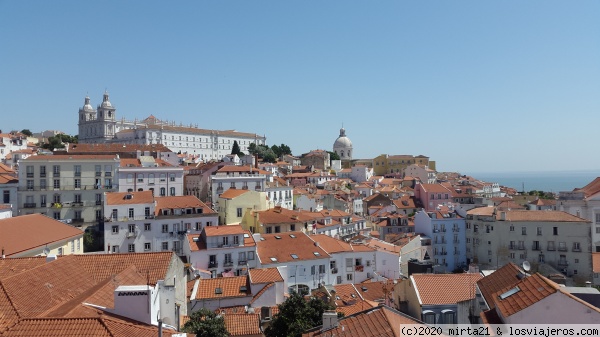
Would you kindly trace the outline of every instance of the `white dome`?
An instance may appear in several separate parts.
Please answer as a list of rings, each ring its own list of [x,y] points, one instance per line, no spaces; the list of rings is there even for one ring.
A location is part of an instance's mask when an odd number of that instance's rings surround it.
[[[334,149],[337,148],[352,148],[352,144],[351,140],[347,137],[343,136],[345,137],[338,137],[334,143]]]
[[[93,112],[94,110],[91,104],[90,103],[90,98],[87,96],[86,95],[84,104],[83,109],[85,111]]]
[[[339,136],[334,143],[333,147],[333,151],[339,155],[343,160],[347,160],[352,158],[352,143],[350,139],[346,136],[344,128],[341,128]]]

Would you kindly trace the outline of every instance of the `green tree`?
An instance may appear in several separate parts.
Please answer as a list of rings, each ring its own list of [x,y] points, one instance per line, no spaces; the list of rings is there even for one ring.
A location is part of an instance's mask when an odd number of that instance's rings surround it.
[[[328,152],[330,155],[330,160],[339,160],[341,159],[338,154],[334,152],[328,151]]]
[[[317,298],[312,298],[307,301],[299,293],[293,292],[289,298],[279,305],[279,313],[274,318],[269,326],[265,330],[265,337],[295,337],[300,336],[305,331],[314,327],[322,325],[322,315],[325,310],[334,310],[333,306]]]
[[[221,316],[206,308],[201,308],[201,309],[191,314],[189,320],[184,325],[182,329],[183,332],[191,333],[197,336],[228,337],[229,335],[226,329],[224,317]]]
[[[232,148],[231,154],[237,155],[239,156],[243,156],[244,154],[241,150],[238,143],[237,144],[237,140],[234,140],[234,142]]]
[[[34,134],[28,129],[24,129],[20,131],[22,132],[21,133],[29,137],[30,137]]]

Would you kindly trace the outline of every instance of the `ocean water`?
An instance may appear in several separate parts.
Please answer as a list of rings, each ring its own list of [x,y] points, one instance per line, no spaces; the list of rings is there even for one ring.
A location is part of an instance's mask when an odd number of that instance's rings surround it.
[[[571,191],[576,188],[580,188],[585,186],[596,178],[600,176],[600,170],[589,170],[585,171],[562,171],[528,172],[500,172],[496,173],[490,172],[483,172],[463,173],[483,181],[490,182],[496,182],[503,186],[512,187],[519,191],[526,190],[524,191],[539,190],[557,193],[563,191]]]

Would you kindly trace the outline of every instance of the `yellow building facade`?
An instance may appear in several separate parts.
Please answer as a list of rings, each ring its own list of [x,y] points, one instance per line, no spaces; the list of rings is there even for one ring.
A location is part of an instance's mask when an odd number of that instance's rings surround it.
[[[401,174],[406,167],[412,164],[425,165],[430,169],[435,171],[436,169],[435,161],[430,161],[429,157],[421,155],[416,156],[408,155],[389,155],[383,154],[372,159],[372,166],[374,170],[374,174],[381,176],[388,174]]]

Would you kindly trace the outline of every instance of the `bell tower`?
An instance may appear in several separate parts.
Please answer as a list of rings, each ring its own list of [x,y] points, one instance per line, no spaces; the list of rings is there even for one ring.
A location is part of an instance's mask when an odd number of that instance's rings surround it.
[[[97,112],[97,118],[101,123],[101,137],[108,139],[114,138],[115,134],[115,126],[116,122],[115,113],[116,109],[111,103],[109,99],[109,95],[106,90],[103,95],[103,99],[102,103],[98,105]]]

